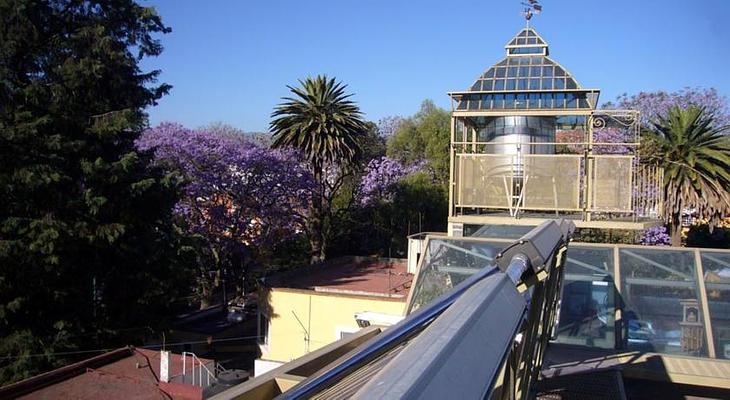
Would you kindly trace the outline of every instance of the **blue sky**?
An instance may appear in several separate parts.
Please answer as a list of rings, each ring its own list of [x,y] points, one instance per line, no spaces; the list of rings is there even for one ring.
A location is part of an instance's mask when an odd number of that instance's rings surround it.
[[[467,89],[481,72],[504,57],[504,44],[525,25],[518,0],[444,1],[366,0],[244,0],[238,1],[148,0],[141,3],[154,6],[173,32],[161,37],[165,50],[161,56],[143,61],[142,69],[162,69],[161,81],[174,85],[170,94],[148,111],[153,125],[163,121],[174,121],[193,127],[221,121],[248,131],[267,131],[271,110],[288,92],[286,85],[296,84],[298,79],[322,73],[334,76],[346,83],[368,119],[375,121],[387,115],[412,115],[426,97],[443,107],[450,107],[447,91]],[[613,100],[618,94],[657,90],[676,90],[686,87],[715,87],[724,96],[730,95],[730,81],[726,72],[730,63],[730,28],[723,28],[730,13],[730,0],[541,0],[545,11],[531,22],[550,46],[551,57],[566,67],[583,87],[602,88],[601,101]]]

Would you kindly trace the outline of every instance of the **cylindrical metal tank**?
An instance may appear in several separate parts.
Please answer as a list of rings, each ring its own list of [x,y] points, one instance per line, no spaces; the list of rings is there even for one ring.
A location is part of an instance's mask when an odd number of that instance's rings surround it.
[[[485,124],[478,132],[480,142],[488,142],[484,149],[485,153],[504,155],[504,158],[491,173],[497,173],[500,169],[506,175],[512,176],[512,203],[515,207],[519,204],[524,183],[523,180],[525,172],[525,155],[534,154],[555,154],[555,146],[556,124],[556,117],[522,116],[503,116],[486,119]]]
[[[486,146],[486,153],[515,155],[522,154],[555,154],[555,146],[551,144],[541,145],[537,143],[555,143],[556,122],[555,117],[517,116],[504,116],[487,119],[486,124],[479,131],[479,141],[494,143]]]

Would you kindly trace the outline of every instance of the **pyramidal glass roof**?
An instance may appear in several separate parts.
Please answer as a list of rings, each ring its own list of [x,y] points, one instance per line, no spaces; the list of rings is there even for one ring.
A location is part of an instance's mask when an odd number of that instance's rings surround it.
[[[481,110],[523,108],[536,108],[543,109],[562,108],[593,109],[597,100],[598,90],[584,90],[570,72],[548,56],[549,50],[547,42],[532,28],[524,28],[508,42],[505,48],[507,52],[506,57],[485,71],[466,92],[451,93],[458,102],[457,110]]]

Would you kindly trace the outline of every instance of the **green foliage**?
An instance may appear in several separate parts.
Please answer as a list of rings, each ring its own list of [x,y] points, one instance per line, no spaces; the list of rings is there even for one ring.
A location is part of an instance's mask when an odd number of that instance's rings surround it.
[[[370,141],[363,143],[369,136],[367,132],[375,132],[377,127],[364,123],[358,104],[348,99],[353,95],[345,93],[346,85],[322,75],[300,81],[301,87],[288,87],[295,97],[285,97],[283,103],[277,106],[272,114],[270,128],[273,134],[272,148],[290,147],[299,150],[308,162],[315,180],[315,187],[312,204],[307,213],[306,228],[311,247],[311,263],[317,263],[325,260],[332,231],[332,222],[338,212],[347,210],[335,207],[334,203],[342,188],[352,179],[354,168],[361,161],[364,154],[363,144],[368,146],[368,151],[377,151],[376,144]]]
[[[404,119],[396,133],[390,138],[387,144],[387,155],[405,164],[412,164],[425,159],[427,165],[434,173],[438,182],[447,185],[449,178],[449,170],[450,160],[449,156],[450,138],[450,112],[437,107],[431,100],[426,100],[422,103],[420,111],[410,118]]]
[[[730,194],[727,189],[730,185],[730,139],[724,133],[729,127],[713,127],[713,115],[706,113],[704,108],[692,106],[683,109],[674,105],[665,116],[660,116],[645,136],[647,142],[644,147],[648,162],[664,167],[664,219],[670,226],[673,246],[681,245],[681,215],[688,208],[694,209],[700,219],[708,220],[711,226],[717,223],[730,212]]]
[[[144,108],[154,104],[170,87],[154,84],[158,71],[142,72],[137,65],[142,57],[159,55],[161,48],[155,34],[169,31],[152,9],[139,6],[131,0],[64,1],[0,0],[0,166],[0,306],[0,352],[9,358],[0,359],[0,383],[18,380],[69,360],[49,353],[88,348],[110,347],[131,343],[161,326],[175,301],[188,289],[182,282],[190,278],[184,266],[195,259],[195,251],[171,222],[171,210],[177,199],[180,178],[149,166],[150,156],[136,152],[133,143],[146,123]],[[49,354],[42,357],[27,357],[32,353]]]
[[[359,138],[366,130],[362,115],[356,103],[348,99],[353,95],[345,93],[346,86],[327,76],[321,75],[314,78],[307,78],[300,82],[301,87],[287,86],[296,97],[286,97],[284,102],[276,107],[272,115],[271,128],[274,148],[289,147],[299,149],[316,169],[320,169],[326,164],[347,165],[358,158],[362,152]]]
[[[633,230],[609,229],[601,229],[584,228],[576,230],[576,231],[572,240],[577,242],[594,243],[610,243],[637,244],[639,241],[640,232]]]
[[[380,202],[360,208],[353,209],[350,213],[343,215],[336,222],[337,230],[332,245],[332,252],[336,255],[375,255],[387,257],[406,257],[407,236],[418,232],[429,231],[445,232],[448,207],[445,190],[441,184],[435,181],[429,173],[419,172],[403,178],[394,190],[395,194],[393,202]]]
[[[713,248],[730,248],[730,228],[720,228],[716,227],[711,230],[708,224],[702,224],[700,225],[692,225],[689,229],[686,240],[686,245],[690,247]]]

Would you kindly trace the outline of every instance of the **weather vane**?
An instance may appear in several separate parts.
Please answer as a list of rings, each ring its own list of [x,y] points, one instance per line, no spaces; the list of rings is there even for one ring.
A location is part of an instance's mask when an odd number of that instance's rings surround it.
[[[522,14],[525,17],[528,28],[529,26],[529,22],[533,15],[538,14],[542,11],[542,5],[540,5],[538,0],[527,0],[527,2],[520,2],[524,7]]]

